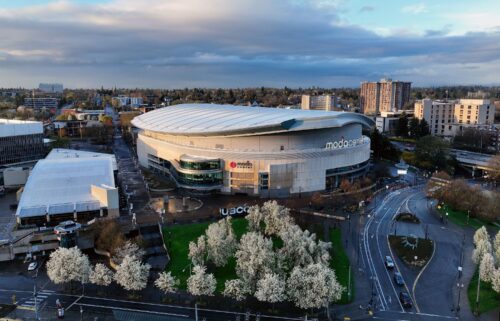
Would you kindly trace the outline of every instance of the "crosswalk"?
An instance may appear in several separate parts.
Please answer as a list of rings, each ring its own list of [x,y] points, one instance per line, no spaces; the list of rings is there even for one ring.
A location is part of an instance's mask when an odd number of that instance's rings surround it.
[[[19,307],[26,309],[34,310],[35,308],[35,303],[39,307],[43,305],[49,296],[53,295],[56,291],[48,290],[42,290],[37,293],[36,298],[32,296],[32,297],[25,298],[21,303],[20,301]]]

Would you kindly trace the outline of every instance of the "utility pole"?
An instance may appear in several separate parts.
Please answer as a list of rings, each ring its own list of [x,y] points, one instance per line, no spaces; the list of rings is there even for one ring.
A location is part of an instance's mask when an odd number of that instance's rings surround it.
[[[478,278],[477,290],[476,297],[476,315],[480,314],[479,313],[479,299],[480,289],[480,285],[481,281],[479,275]]]
[[[195,303],[195,321],[198,321],[198,314],[197,303]]]

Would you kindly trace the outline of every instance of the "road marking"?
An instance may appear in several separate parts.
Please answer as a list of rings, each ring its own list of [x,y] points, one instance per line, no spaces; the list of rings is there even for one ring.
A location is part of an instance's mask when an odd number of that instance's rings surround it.
[[[420,308],[419,310],[418,304],[415,298],[415,292],[416,286],[418,282],[420,277],[426,269],[429,264],[432,260],[434,256],[437,245],[437,242],[433,242],[433,251],[431,256],[429,260],[419,273],[416,278],[413,284],[412,289],[413,294],[414,298],[415,306],[418,313],[420,313]]]
[[[380,247],[379,236],[378,238],[379,231],[381,224],[377,225],[377,226],[375,234],[377,235],[377,247],[380,257],[381,261],[384,262],[384,258],[381,251]],[[388,279],[389,283],[390,283],[396,297],[398,297],[398,294],[389,274],[389,273],[386,267],[385,269],[386,275]],[[395,261],[391,249],[389,244],[388,244],[391,257],[393,260],[394,263]],[[401,311],[405,311],[399,299],[397,301],[401,309]],[[389,212],[390,211],[386,211],[382,217],[381,222]],[[411,197],[411,195],[407,197],[403,203],[403,205],[405,201]],[[399,211],[402,205],[400,205],[400,207],[395,211]],[[388,235],[386,238],[388,242]]]
[[[119,307],[106,306],[102,305],[86,304],[82,303],[77,305],[82,306],[98,308],[103,308],[108,309],[119,310],[135,312],[146,313],[159,315],[163,315],[181,317],[188,318],[189,316],[190,315],[185,315],[172,313],[153,311],[147,311],[136,309],[127,308]],[[70,308],[66,309],[69,310],[69,309]]]

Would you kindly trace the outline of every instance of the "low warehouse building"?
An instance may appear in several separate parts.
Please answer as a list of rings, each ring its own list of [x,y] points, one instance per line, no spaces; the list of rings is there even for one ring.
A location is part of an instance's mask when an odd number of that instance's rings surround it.
[[[115,186],[114,167],[116,167],[116,162],[113,155],[66,150],[53,150],[44,160],[40,160],[34,167],[22,193],[16,213],[17,223],[24,226],[29,225],[56,225],[61,221],[71,220],[86,222],[96,217],[119,217],[119,201],[118,190]]]

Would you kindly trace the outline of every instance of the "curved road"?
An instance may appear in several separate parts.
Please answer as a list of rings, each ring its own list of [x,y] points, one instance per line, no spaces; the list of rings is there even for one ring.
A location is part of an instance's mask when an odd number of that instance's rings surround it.
[[[375,208],[361,232],[362,238],[360,250],[362,254],[364,271],[371,281],[373,302],[375,318],[402,320],[443,320],[456,319],[455,308],[457,303],[453,294],[458,278],[458,268],[461,264],[464,235],[461,232],[448,227],[430,213],[427,199],[424,194],[422,185],[393,191],[386,196]],[[432,258],[424,269],[418,270],[408,267],[393,255],[388,243],[388,234],[407,235],[415,235],[424,239],[426,235],[435,242],[435,252]],[[421,224],[415,224],[393,221],[393,216],[402,211],[409,211],[416,214],[421,219]],[[398,297],[400,291],[407,291],[412,297],[413,307],[409,309],[403,308],[400,303]],[[399,271],[403,276],[405,286],[397,286],[392,279],[395,271]],[[396,265],[393,272],[385,267],[385,256],[391,256]]]

